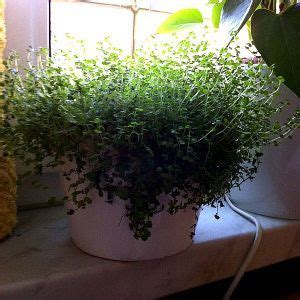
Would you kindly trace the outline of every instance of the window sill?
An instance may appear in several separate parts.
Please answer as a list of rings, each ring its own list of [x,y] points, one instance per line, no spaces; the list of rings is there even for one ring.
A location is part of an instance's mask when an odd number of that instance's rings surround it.
[[[0,299],[59,299],[63,294],[65,299],[99,299],[99,295],[103,295],[107,299],[151,299],[164,296],[215,281],[233,276],[239,267],[252,242],[255,229],[253,225],[226,207],[221,210],[219,220],[214,219],[215,210],[211,208],[205,208],[201,213],[193,245],[180,254],[167,258],[145,262],[119,262],[93,257],[85,254],[73,245],[69,236],[66,216],[62,207],[35,210],[19,213],[19,225],[14,235],[0,244]],[[269,265],[295,257],[300,256],[300,221],[289,221],[258,216],[264,231],[261,245],[249,269],[254,269]]]

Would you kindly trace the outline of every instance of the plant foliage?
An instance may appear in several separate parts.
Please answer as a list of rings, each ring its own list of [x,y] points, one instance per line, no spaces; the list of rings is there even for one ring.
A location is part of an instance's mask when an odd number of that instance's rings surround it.
[[[300,27],[300,3],[289,7],[282,13],[278,14],[269,10],[263,9],[256,11],[252,18],[252,34],[255,45],[268,65],[274,64],[274,69],[275,73],[284,77],[285,83],[294,93],[300,97]]]
[[[274,65],[276,75],[284,78],[286,84],[296,95],[300,96],[299,85],[299,74],[300,54],[299,39],[300,29],[300,5],[299,0],[210,0],[207,4],[212,6],[212,13],[211,18],[214,28],[220,28],[219,34],[222,36],[223,43],[229,45],[235,37],[238,32],[246,25],[248,29],[249,37],[253,31],[253,41],[266,63],[270,66]],[[177,24],[171,28],[174,31],[184,26],[188,20],[193,19],[193,23],[189,21],[189,27],[204,22],[199,22],[194,17],[196,9],[184,9],[169,16],[167,20],[161,24],[157,33],[166,33],[171,31],[168,20],[172,20],[172,24]]]
[[[203,18],[202,15],[198,9],[182,9],[169,16],[160,26],[157,30],[158,33],[167,33],[180,30],[189,28],[194,26],[203,22]]]
[[[171,214],[191,206],[196,210],[201,204],[210,204],[230,191],[233,186],[238,186],[245,180],[253,178],[258,166],[262,147],[290,134],[294,128],[294,117],[282,125],[271,120],[285,104],[274,105],[273,99],[281,82],[261,64],[244,64],[238,56],[238,49],[223,49],[218,52],[211,52],[207,42],[196,42],[195,35],[191,34],[185,39],[166,43],[154,39],[152,47],[137,50],[134,58],[126,56],[107,42],[99,43],[96,57],[81,56],[70,51],[61,51],[48,59],[44,49],[36,52],[38,65],[30,64],[25,68],[18,68],[16,55],[12,54],[6,63],[7,70],[4,74],[4,104],[2,108],[5,113],[4,126],[0,132],[7,142],[2,147],[7,154],[11,153],[33,167],[36,172],[41,173],[45,167],[62,165],[67,161],[76,162],[76,167],[63,174],[70,182],[70,195],[66,197],[75,203],[77,209],[84,209],[92,200],[89,196],[91,189],[96,189],[106,201],[113,203],[116,197],[123,199],[126,210],[135,238],[145,240],[150,236],[151,220],[154,214],[166,209]],[[158,196],[164,193],[171,196],[169,203],[160,203]]]

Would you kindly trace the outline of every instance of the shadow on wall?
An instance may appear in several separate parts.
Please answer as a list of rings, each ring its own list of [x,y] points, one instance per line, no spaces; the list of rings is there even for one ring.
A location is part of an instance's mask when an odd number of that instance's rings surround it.
[[[37,206],[45,206],[48,204],[48,200],[53,196],[60,200],[64,195],[63,191],[61,187],[60,176],[58,172],[48,172],[50,173],[45,173],[41,175],[35,175],[27,177],[18,188],[17,193],[17,202],[19,209],[30,208]],[[36,182],[37,186],[31,183]]]
[[[292,139],[286,139],[277,147],[272,146],[265,149],[263,158],[257,174],[253,182],[245,182],[241,187],[241,191],[235,189],[231,191],[231,195],[233,203],[241,208],[251,212],[268,216],[287,219],[300,219],[300,188],[299,184],[300,170],[300,134],[299,129],[294,132]],[[291,104],[288,109],[283,111],[278,120],[283,123],[293,110],[300,107],[299,98],[286,87],[282,86],[279,100],[289,100]]]

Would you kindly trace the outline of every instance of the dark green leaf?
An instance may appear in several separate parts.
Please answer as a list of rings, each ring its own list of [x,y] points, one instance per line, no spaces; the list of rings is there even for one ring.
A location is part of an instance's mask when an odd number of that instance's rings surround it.
[[[53,195],[53,197],[50,197],[48,200],[48,204],[51,206],[56,204],[56,199]]]
[[[252,19],[252,25],[251,29],[253,38],[255,45],[265,61],[269,65],[275,65],[275,73],[283,77],[287,86],[299,96],[300,96],[300,4],[296,4],[280,14],[276,14],[273,12],[263,9],[256,11]]]

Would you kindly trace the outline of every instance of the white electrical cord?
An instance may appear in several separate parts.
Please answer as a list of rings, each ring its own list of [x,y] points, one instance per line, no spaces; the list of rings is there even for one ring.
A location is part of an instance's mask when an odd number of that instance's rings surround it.
[[[231,201],[228,196],[225,196],[225,199],[231,209],[245,218],[252,222],[256,227],[256,232],[253,243],[244,260],[241,265],[232,282],[225,294],[223,298],[223,300],[229,300],[245,272],[247,271],[247,268],[252,260],[256,252],[261,241],[263,231],[260,223],[251,215],[233,205]]]

